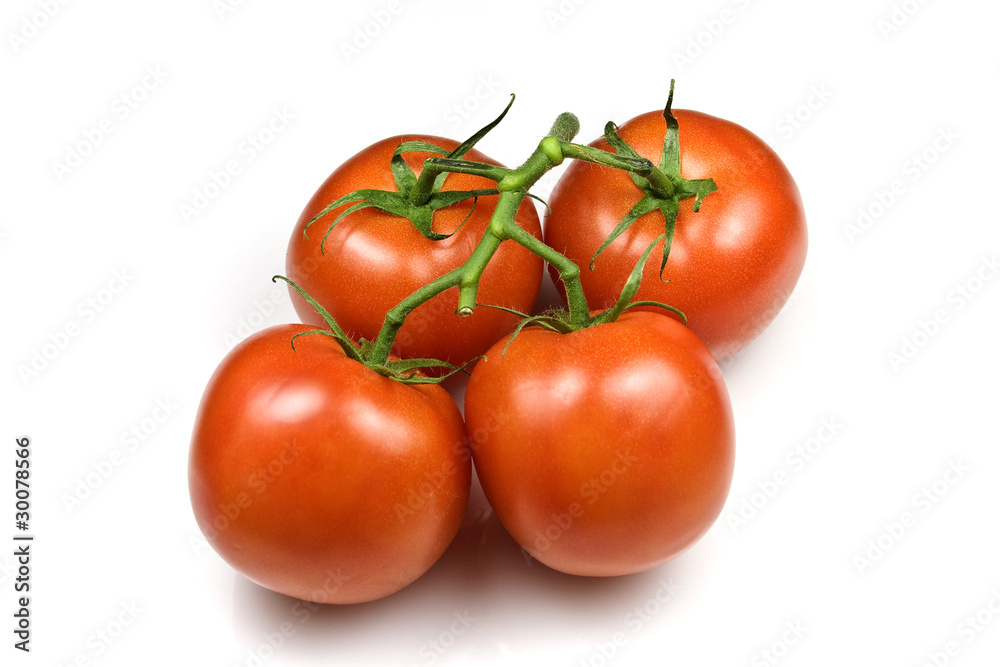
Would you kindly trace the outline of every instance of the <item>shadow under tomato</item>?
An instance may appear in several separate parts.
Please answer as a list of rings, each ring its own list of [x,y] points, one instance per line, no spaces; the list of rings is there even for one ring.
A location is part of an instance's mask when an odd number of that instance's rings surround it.
[[[354,605],[315,605],[271,592],[239,576],[234,589],[234,622],[237,639],[250,650],[281,641],[272,652],[303,657],[323,655],[325,661],[339,662],[354,659],[369,664],[422,664],[508,656],[540,647],[586,653],[588,647],[606,641],[617,632],[629,632],[628,615],[654,599],[683,566],[676,561],[646,573],[610,578],[578,577],[557,572],[527,556],[509,536],[490,509],[476,478],[462,528],[444,555],[425,575],[403,590],[380,600]],[[676,612],[669,599],[660,608],[660,618]]]

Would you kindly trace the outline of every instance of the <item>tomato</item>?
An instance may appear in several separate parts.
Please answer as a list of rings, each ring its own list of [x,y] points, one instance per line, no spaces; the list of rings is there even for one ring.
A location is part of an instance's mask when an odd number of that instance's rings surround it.
[[[629,311],[617,321],[562,334],[536,327],[521,330],[503,354],[505,340],[497,343],[473,371],[466,390],[465,414],[475,467],[488,501],[506,530],[532,557],[557,570],[575,575],[614,576],[649,570],[673,558],[697,541],[721,513],[730,485],[734,466],[734,426],[729,398],[717,366],[705,346],[683,325],[660,313]]]
[[[498,197],[479,197],[470,218],[462,225],[473,206],[473,199],[434,212],[433,231],[454,234],[445,240],[428,240],[406,219],[372,208],[354,211],[339,222],[320,249],[324,233],[339,213],[349,207],[347,203],[313,224],[306,239],[302,232],[310,219],[340,197],[360,189],[397,190],[389,161],[400,142],[423,141],[451,150],[458,142],[434,136],[403,136],[386,139],[364,149],[331,174],[307,204],[293,231],[286,258],[286,275],[325,307],[352,338],[374,340],[383,324],[386,312],[418,289],[465,262],[485,232]],[[458,288],[452,288],[416,308],[400,330],[392,353],[407,358],[434,358],[461,364],[483,353],[490,345],[514,328],[518,316],[491,308],[478,308],[471,317],[457,318]],[[542,276],[542,260],[515,243],[503,243],[483,274],[479,286],[478,302],[529,312],[535,303]],[[450,173],[441,191],[495,188],[495,183],[480,176]],[[532,202],[526,200],[517,214],[517,223],[540,239],[540,223]],[[322,326],[322,319],[294,290],[291,298],[300,317],[304,321]],[[435,156],[430,153],[403,153],[404,160],[418,176],[424,159]],[[471,150],[464,159],[498,165],[478,151]]]
[[[799,278],[806,257],[807,235],[804,212],[797,186],[776,153],[759,138],[735,123],[698,112],[679,110],[673,112],[679,124],[681,176],[688,179],[713,178],[719,190],[707,196],[696,214],[690,200],[682,202],[662,282],[659,276],[660,262],[648,262],[636,300],[654,300],[672,305],[687,314],[690,327],[719,360],[738,352],[764,330],[782,308]],[[545,242],[580,265],[583,287],[594,309],[613,304],[641,252],[665,229],[664,215],[656,210],[640,218],[597,257],[592,271],[587,269],[596,251],[643,194],[626,172],[577,161],[561,177],[550,200],[551,214],[546,220]],[[667,125],[660,111],[637,116],[619,128],[619,135],[644,157],[659,165]],[[608,143],[601,138],[590,145],[609,151]]]
[[[355,603],[377,599],[404,588],[432,566],[444,552],[460,527],[470,490],[471,459],[459,410],[445,390],[436,385],[405,385],[389,379],[347,357],[335,339],[321,335],[300,336],[290,345],[293,335],[312,329],[304,324],[270,327],[246,339],[226,357],[209,382],[197,415],[189,458],[189,488],[196,520],[211,545],[235,569],[266,588],[301,599],[329,603]]]

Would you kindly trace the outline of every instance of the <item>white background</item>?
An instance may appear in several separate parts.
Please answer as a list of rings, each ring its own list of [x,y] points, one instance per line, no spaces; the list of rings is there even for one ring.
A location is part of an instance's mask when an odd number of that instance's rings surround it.
[[[8,0],[3,6],[0,241],[3,298],[2,461],[0,587],[3,664],[405,665],[409,664],[686,665],[996,665],[1000,657],[1000,567],[997,355],[1000,227],[993,201],[998,173],[997,3],[895,0],[806,3],[787,0],[675,3],[604,0],[549,2],[371,1],[350,3],[187,0],[167,3]],[[434,569],[405,591],[373,604],[311,611],[243,580],[201,541],[186,495],[186,456],[195,411],[207,378],[236,339],[259,327],[295,320],[287,295],[268,280],[281,271],[291,227],[314,189],[341,161],[376,140],[401,132],[439,132],[462,139],[493,118],[516,92],[513,111],[479,148],[509,165],[521,162],[564,109],[580,116],[584,143],[601,134],[604,123],[662,107],[670,77],[678,78],[676,105],[728,118],[771,140],[798,181],[807,209],[810,238],[808,262],[793,299],[771,327],[724,370],[736,413],[739,456],[729,504],[710,534],[681,558],[651,573],[613,580],[581,580],[526,562],[477,494],[456,543]],[[32,654],[13,650],[13,439],[33,438]],[[211,178],[232,160],[240,171],[218,189]],[[810,461],[796,464],[796,447],[812,447]],[[198,215],[182,214],[208,191]],[[68,171],[56,165],[84,153]]]

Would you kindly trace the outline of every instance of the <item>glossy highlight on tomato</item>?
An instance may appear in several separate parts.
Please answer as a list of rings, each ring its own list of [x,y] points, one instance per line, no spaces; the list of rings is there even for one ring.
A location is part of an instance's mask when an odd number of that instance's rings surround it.
[[[324,335],[298,336],[292,349],[292,336],[312,329],[305,325],[282,325],[258,332],[233,349],[216,370],[203,396],[193,432],[189,462],[189,488],[195,517],[207,540],[229,565],[264,587],[302,600],[339,604],[372,601],[400,590],[429,569],[445,551],[459,528],[470,493],[471,459],[459,410],[447,392],[437,385],[405,385],[383,376],[347,357],[335,339]]]
[[[721,513],[732,479],[734,460],[734,426],[729,397],[718,368],[705,346],[685,326],[662,314],[630,310],[617,321],[562,334],[536,327],[525,328],[505,349],[506,339],[497,343],[477,365],[467,386],[465,410],[476,470],[489,503],[510,535],[534,558],[563,573],[591,576],[616,576],[650,570],[676,557],[700,538]]]
[[[735,123],[695,111],[675,110],[680,140],[681,176],[688,179],[713,178],[719,189],[707,196],[696,214],[689,199],[681,202],[673,240],[662,282],[659,276],[660,262],[649,261],[636,300],[653,300],[669,304],[686,313],[689,326],[719,360],[737,353],[766,328],[788,299],[804,267],[807,245],[805,214],[797,186],[779,157],[764,141]],[[643,194],[625,171],[575,161],[561,177],[549,202],[552,210],[545,227],[545,242],[580,265],[583,286],[593,308],[607,307],[616,299],[636,260],[655,238],[664,233],[664,216],[657,210],[640,218],[597,257],[592,271],[587,269],[596,251]],[[661,111],[639,115],[621,126],[618,134],[642,156],[659,165],[666,125]],[[609,151],[610,147],[602,137],[589,145]]]
[[[307,238],[302,234],[307,222],[329,204],[345,194],[361,189],[397,190],[389,162],[396,147],[403,142],[427,142],[451,151],[459,142],[423,134],[392,137],[373,144],[345,162],[327,178],[308,203],[293,230],[286,259],[286,275],[323,305],[352,338],[374,340],[383,324],[386,312],[412,293],[465,262],[485,232],[496,203],[496,195],[463,202],[434,212],[433,231],[443,234],[454,232],[448,239],[433,241],[422,236],[407,219],[372,208],[355,211],[341,220],[320,248],[325,231],[347,204],[333,211],[310,227]],[[455,317],[459,291],[455,287],[436,296],[414,310],[400,330],[392,352],[403,358],[433,358],[461,364],[475,357],[516,326],[518,316],[491,308],[478,308],[470,317]],[[526,312],[532,309],[542,280],[542,259],[515,243],[502,244],[480,279],[478,301]],[[441,191],[494,188],[495,182],[475,175],[449,174]],[[525,200],[515,217],[519,225],[540,239],[541,225],[532,202]],[[292,301],[302,321],[323,326],[322,318],[293,291]],[[403,153],[404,161],[419,175],[423,161],[435,154]],[[464,158],[493,165],[499,164],[473,148]]]

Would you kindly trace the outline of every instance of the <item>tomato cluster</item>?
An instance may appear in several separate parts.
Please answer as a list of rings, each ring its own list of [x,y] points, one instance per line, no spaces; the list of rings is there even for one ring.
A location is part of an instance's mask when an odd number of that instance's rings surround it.
[[[501,524],[527,553],[552,568],[572,575],[615,576],[656,568],[691,547],[719,517],[729,489],[734,467],[734,427],[730,400],[716,361],[747,345],[769,322],[794,286],[804,261],[807,234],[797,187],[776,155],[752,133],[732,123],[695,112],[661,113],[641,115],[586,147],[569,142],[576,130],[554,129],[522,167],[510,170],[471,148],[492,125],[464,143],[422,135],[395,137],[372,144],[334,171],[309,201],[293,230],[285,265],[295,307],[304,323],[269,328],[246,339],[224,359],[207,385],[195,423],[189,463],[189,487],[196,520],[209,542],[232,567],[264,587],[307,601],[353,604],[378,599],[405,587],[437,562],[459,530],[468,499],[473,467]],[[526,191],[542,172],[569,157],[574,159],[555,190],[544,234]],[[569,311],[530,316],[541,283],[544,258],[569,302]],[[439,382],[443,373],[471,368],[462,411]],[[656,246],[664,251],[659,271],[645,260]]]

